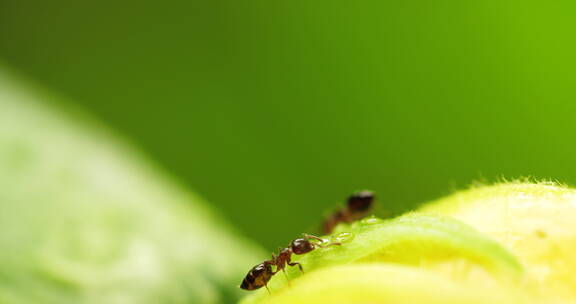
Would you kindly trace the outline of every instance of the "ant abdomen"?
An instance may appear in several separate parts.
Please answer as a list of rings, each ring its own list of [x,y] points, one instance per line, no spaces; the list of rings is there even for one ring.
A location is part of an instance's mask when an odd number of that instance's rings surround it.
[[[325,220],[323,224],[323,232],[327,234],[332,233],[335,227],[340,223],[349,223],[364,217],[371,208],[375,200],[375,196],[373,192],[367,190],[363,190],[353,194],[348,198],[346,207],[338,210]]]
[[[267,283],[270,279],[274,273],[272,270],[272,264],[269,260],[259,264],[253,267],[248,273],[241,283],[240,288],[247,290],[255,290],[265,286],[267,287]]]
[[[373,192],[365,190],[353,194],[349,197],[347,202],[348,208],[351,212],[363,212],[369,210],[372,206],[375,196]]]

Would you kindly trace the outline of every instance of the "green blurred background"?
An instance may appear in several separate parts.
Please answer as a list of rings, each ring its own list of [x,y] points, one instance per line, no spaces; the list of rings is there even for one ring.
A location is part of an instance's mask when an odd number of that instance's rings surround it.
[[[125,135],[191,188],[203,195],[246,235],[271,249],[280,246],[301,232],[309,232],[318,226],[322,216],[354,190],[365,188],[376,190],[383,208],[396,213],[479,180],[489,181],[526,176],[553,178],[568,183],[576,182],[576,164],[574,160],[576,41],[575,1],[552,1],[543,2],[475,0],[467,1],[235,1],[231,0],[145,1],[0,0],[0,58],[12,67],[44,85],[67,96]]]

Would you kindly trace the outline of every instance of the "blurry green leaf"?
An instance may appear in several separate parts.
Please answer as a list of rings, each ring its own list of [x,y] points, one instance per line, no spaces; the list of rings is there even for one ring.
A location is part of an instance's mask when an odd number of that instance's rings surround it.
[[[0,303],[216,303],[233,301],[238,295],[238,285],[245,273],[247,265],[255,263],[260,254],[255,247],[237,235],[215,215],[202,199],[185,190],[107,129],[79,111],[50,98],[48,93],[22,84],[4,71],[0,71],[0,249]]]

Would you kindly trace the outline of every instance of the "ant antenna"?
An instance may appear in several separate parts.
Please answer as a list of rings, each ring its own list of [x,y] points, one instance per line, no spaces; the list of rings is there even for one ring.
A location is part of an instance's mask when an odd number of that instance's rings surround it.
[[[328,247],[334,245],[341,245],[341,243],[339,242],[332,242],[328,244],[324,245],[321,244],[328,242],[326,240],[316,236],[304,233],[305,234],[303,234],[305,238],[320,241],[320,243],[316,244],[317,246],[323,248]]]
[[[311,239],[319,241],[322,243],[326,242],[326,240],[316,236],[305,233],[303,233],[303,236],[307,239]]]

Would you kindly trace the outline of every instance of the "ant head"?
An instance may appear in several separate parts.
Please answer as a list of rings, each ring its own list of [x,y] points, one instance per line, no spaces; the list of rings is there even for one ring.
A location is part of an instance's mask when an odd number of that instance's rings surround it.
[[[298,254],[297,255],[306,253],[311,251],[314,249],[314,245],[307,239],[303,238],[299,238],[294,240],[291,244],[291,248],[294,254]]]
[[[368,210],[371,206],[373,202],[375,197],[374,193],[370,191],[364,190],[365,191],[360,191],[353,194],[348,198],[348,208],[353,211],[357,211],[360,212]]]

